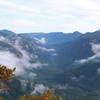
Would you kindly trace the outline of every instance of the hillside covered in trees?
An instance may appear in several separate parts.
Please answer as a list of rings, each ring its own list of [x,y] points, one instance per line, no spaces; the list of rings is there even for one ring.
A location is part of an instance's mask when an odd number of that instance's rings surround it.
[[[0,65],[0,81],[4,82],[1,84],[1,82],[0,85],[0,89],[2,89],[2,91],[0,91],[1,92],[11,90],[10,87],[9,87],[2,85],[3,84],[6,82],[7,82],[11,81],[14,77],[15,76],[14,71],[15,73],[16,68],[12,69],[10,69],[3,65]],[[33,94],[32,95],[30,94],[31,95],[26,95],[25,97],[25,95],[20,97],[18,100],[64,100],[62,98],[58,96],[54,96],[54,91],[50,90],[46,90],[43,94],[40,95],[42,96],[37,96]],[[0,100],[5,100],[4,97],[0,97]]]

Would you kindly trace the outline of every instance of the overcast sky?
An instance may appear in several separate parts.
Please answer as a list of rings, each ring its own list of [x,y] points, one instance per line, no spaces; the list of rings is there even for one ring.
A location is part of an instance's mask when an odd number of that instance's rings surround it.
[[[27,32],[56,32],[54,31],[61,32],[71,32],[76,31],[76,30],[81,32],[94,31],[100,29],[100,0],[0,0],[0,29],[8,29],[18,33]]]

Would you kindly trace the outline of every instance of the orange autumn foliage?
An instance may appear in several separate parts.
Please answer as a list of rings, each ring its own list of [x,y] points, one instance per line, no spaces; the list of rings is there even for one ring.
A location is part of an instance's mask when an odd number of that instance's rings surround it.
[[[4,82],[8,82],[12,80],[15,75],[13,73],[15,72],[16,68],[12,69],[10,69],[3,65],[0,65],[0,80]],[[0,92],[4,91],[5,90],[6,91],[11,89],[7,86],[3,86],[5,85],[0,84],[0,89],[2,89]],[[4,98],[2,97],[0,97],[0,100],[4,100]]]
[[[15,72],[16,68],[12,69],[5,67],[7,66],[1,65],[0,66],[0,79],[3,81],[8,82],[12,80],[15,75],[16,74],[12,74]]]
[[[0,100],[4,100],[4,98],[2,97],[0,97]]]
[[[50,90],[47,91],[42,94],[43,95],[37,96],[33,95],[27,96],[21,96],[19,100],[64,100],[62,98],[58,96],[54,96],[54,91]]]

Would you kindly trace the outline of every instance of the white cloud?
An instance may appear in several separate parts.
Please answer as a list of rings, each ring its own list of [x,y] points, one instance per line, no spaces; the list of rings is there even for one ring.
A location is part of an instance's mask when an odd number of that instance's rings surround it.
[[[11,24],[15,26],[27,27],[25,28],[30,27],[34,27],[32,28],[40,26],[30,20],[20,19],[19,20],[15,20],[8,22]]]
[[[36,68],[42,66],[46,66],[48,64],[41,64],[38,60],[38,62],[32,64],[29,62],[31,55],[21,48],[19,41],[21,40],[16,40],[15,45],[15,49],[16,47],[18,51],[19,50],[22,54],[24,59],[20,62],[23,64],[28,66],[26,66],[27,69],[30,65],[31,67],[32,68]],[[37,55],[33,55],[35,56]],[[20,38],[19,37],[19,39],[20,39]],[[38,57],[36,57],[36,58],[37,58]],[[23,66],[23,65],[22,64],[22,66]]]
[[[55,56],[59,55],[56,53],[51,54],[54,56]]]
[[[1,26],[2,27],[7,28],[13,30],[17,32],[33,31],[40,32],[44,32],[59,31],[70,32],[78,30],[81,32],[92,31],[99,29],[100,25],[99,20],[100,22],[100,9],[99,4],[100,6],[100,1],[94,0],[39,0],[35,1],[35,0],[26,1],[20,0],[20,1],[6,0],[0,0],[0,12],[3,20]],[[21,21],[23,19],[29,20],[31,21],[30,25],[27,25],[27,27],[24,27],[17,24],[19,19],[21,20],[19,22],[23,23]],[[13,27],[13,24],[8,23],[8,19],[10,21],[16,20],[16,25],[15,23]],[[40,27],[34,27],[39,25]],[[4,17],[6,15],[9,17]],[[35,26],[33,27],[30,26]],[[25,21],[24,23],[26,23]],[[4,24],[5,23],[7,24]]]
[[[20,29],[20,33],[22,33],[33,32],[35,32],[33,31],[38,32],[38,30],[40,27],[40,25],[34,21],[32,21],[29,19],[30,20],[24,19],[18,19],[14,20],[8,21],[9,27],[13,27],[14,28],[10,30],[15,31],[18,33],[19,33],[18,29],[19,31]],[[23,29],[23,30],[22,31],[22,29]],[[28,31],[27,32],[27,30],[28,30]]]
[[[5,38],[2,36],[0,36],[0,41],[5,41]]]
[[[86,63],[90,61],[95,61],[96,62],[100,61],[100,44],[90,43],[92,50],[92,51],[94,54],[94,55],[85,59],[77,60],[74,62],[78,63],[82,63],[80,64],[85,63]]]
[[[39,13],[40,11],[37,10],[32,8],[25,5],[18,4],[10,1],[4,0],[0,0],[0,5],[3,6],[7,6],[7,7],[15,9],[24,11],[35,12]]]
[[[38,39],[40,38],[33,38],[35,39],[37,43],[46,44],[47,42],[46,38],[43,37],[43,38]]]
[[[99,55],[100,53],[100,44],[96,44],[92,43],[91,42],[93,54],[94,53]]]
[[[12,68],[16,67],[17,69],[17,74],[22,73],[23,72],[23,68],[20,66],[18,65],[20,64],[18,64],[20,60],[16,57],[15,56],[15,55],[7,51],[0,51],[0,64],[6,65],[7,66],[11,68]]]
[[[80,11],[80,9],[87,10],[98,10],[96,11],[100,10],[99,6],[100,2],[98,2],[94,0],[48,0],[48,3],[49,7],[53,9],[54,11],[54,9],[58,11],[62,11],[67,12],[67,11],[71,11],[75,10],[73,11],[77,10],[78,7]]]
[[[66,90],[69,86],[68,85],[68,84],[61,85],[59,84],[53,87],[56,89]]]
[[[50,49],[43,47],[39,46],[38,48],[44,51],[49,52],[55,52],[57,50],[50,48]]]
[[[51,9],[51,14],[53,13],[54,15],[52,16],[56,16],[57,19],[59,19],[59,24],[60,22],[59,26],[61,30],[67,30],[65,29],[72,31],[78,30],[82,32],[82,31],[84,32],[89,31],[93,31],[97,29],[99,29],[100,25],[98,22],[99,20],[100,22],[100,6],[99,8],[100,3],[98,0],[98,2],[94,0],[48,0],[48,4],[50,9],[49,12]],[[62,27],[67,27],[63,29],[61,26],[61,23],[65,25],[65,26]],[[56,26],[58,25],[53,25]],[[57,20],[56,22],[58,22]]]
[[[7,51],[0,51],[0,64],[3,64],[9,66],[15,67],[16,64],[18,59],[11,53]],[[9,60],[9,58],[10,58],[10,59]]]
[[[98,68],[97,71],[98,74],[100,74],[100,68]]]
[[[43,85],[44,84],[36,84],[33,92],[31,93],[35,94],[40,93],[41,95],[44,91],[48,90],[48,87]]]
[[[13,68],[16,67],[16,75],[22,75],[27,74],[25,70],[25,69],[38,68],[36,67],[46,66],[46,64],[42,64],[39,62],[37,62],[32,64],[29,62],[29,58],[24,52],[25,56],[24,54],[22,58],[18,58],[12,53],[8,51],[0,51],[0,64],[2,64],[8,66],[9,68]],[[36,76],[35,73],[31,73],[27,75],[30,76],[34,76],[32,77]]]
[[[74,81],[79,81],[79,80],[76,76],[72,76],[71,79]]]
[[[26,75],[30,77],[31,75],[31,77],[35,77],[37,75],[35,73],[31,73],[29,74],[28,72],[28,75],[26,70],[28,70],[26,69],[31,70],[33,68],[38,68],[39,67],[46,66],[48,65],[44,63],[40,63],[38,59],[35,63],[30,63],[30,61],[31,57],[29,53],[28,53],[24,50],[22,49],[19,43],[19,40],[17,39],[14,45],[14,49],[15,47],[22,55],[19,59],[16,55],[9,51],[0,51],[0,64],[6,65],[7,66],[11,68],[17,67],[16,68],[16,75]],[[36,58],[37,60],[37,57]]]

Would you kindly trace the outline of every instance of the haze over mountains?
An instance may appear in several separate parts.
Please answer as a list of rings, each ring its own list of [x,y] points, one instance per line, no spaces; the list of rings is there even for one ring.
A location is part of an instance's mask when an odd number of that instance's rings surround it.
[[[80,32],[76,32],[67,34],[65,34],[62,32],[53,32],[48,34],[40,33],[34,33],[17,34],[13,32],[6,30],[0,30],[0,64],[2,64],[6,65],[10,67],[16,67],[17,69],[16,74],[16,78],[9,84],[8,84],[12,89],[12,91],[10,91],[5,94],[0,94],[10,98],[7,99],[12,100],[11,96],[14,99],[21,95],[30,93],[34,93],[38,94],[49,88],[54,90],[57,91],[57,95],[59,95],[69,99],[70,100],[74,100],[79,99],[84,100],[99,100],[100,98],[100,85],[99,87],[100,81],[100,31],[90,32],[92,33],[88,32],[85,34],[81,34]],[[91,98],[92,95],[92,99]]]

